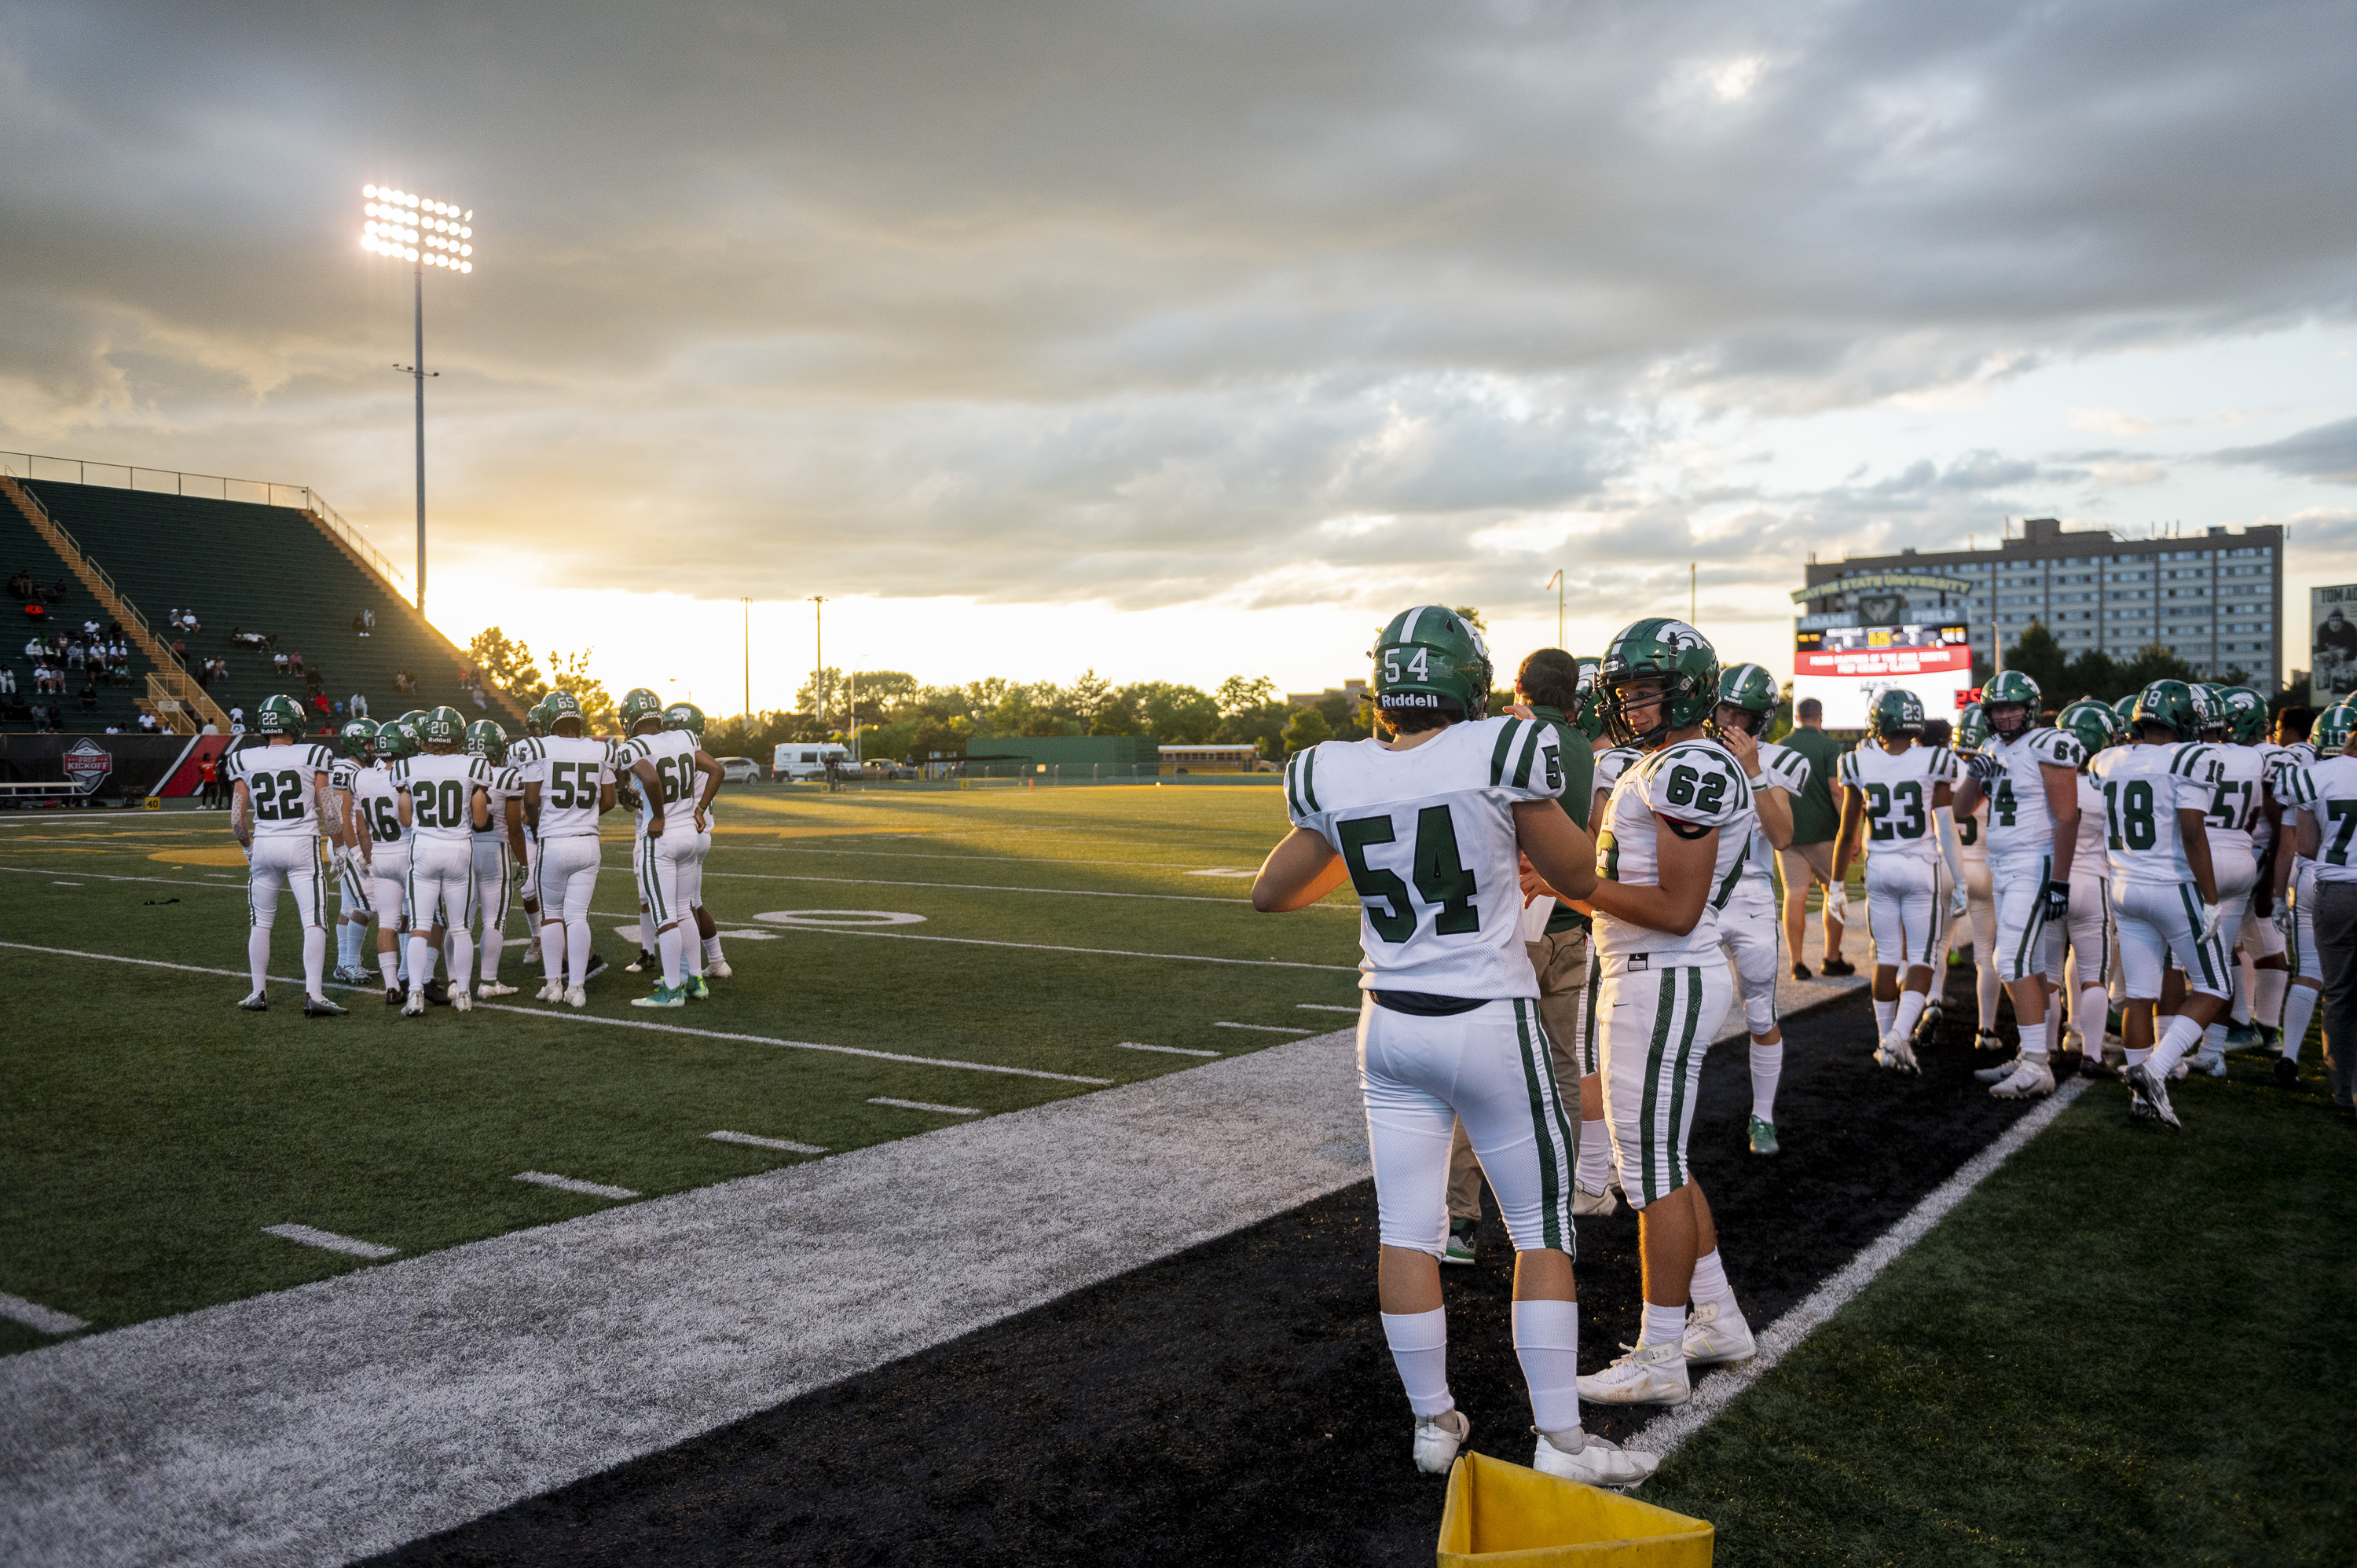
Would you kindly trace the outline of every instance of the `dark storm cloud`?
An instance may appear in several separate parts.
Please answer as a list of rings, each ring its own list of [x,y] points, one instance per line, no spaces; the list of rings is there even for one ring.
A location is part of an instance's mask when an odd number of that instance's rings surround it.
[[[1754,561],[1840,540],[1988,525],[1991,499],[2076,477],[1996,452],[1800,499],[1658,484],[1664,404],[1773,413],[1834,407],[2097,349],[2175,342],[2348,313],[2357,164],[2323,127],[2344,126],[2356,34],[2337,5],[1193,5],[14,7],[0,13],[0,122],[15,152],[0,191],[0,411],[8,442],[312,479],[352,510],[399,512],[405,494],[405,279],[352,249],[364,177],[448,193],[479,209],[480,273],[428,281],[437,456],[457,536],[536,552],[577,581],[599,580],[659,522],[665,546],[632,568],[646,584],[704,592],[964,592],[986,597],[1176,603],[1243,585],[1269,602],[1327,597],[1394,575],[1521,581],[1534,557],[1470,537],[1534,515],[1569,514],[1598,587],[1699,556],[1740,582]]]
[[[2222,450],[2214,455],[2217,461],[2261,466],[2287,475],[2341,484],[2357,484],[2357,417],[2310,428],[2272,444]]]

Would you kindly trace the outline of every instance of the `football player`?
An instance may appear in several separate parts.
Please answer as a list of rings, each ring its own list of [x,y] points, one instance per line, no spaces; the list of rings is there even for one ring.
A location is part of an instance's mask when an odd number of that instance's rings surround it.
[[[492,768],[488,794],[489,822],[473,836],[471,851],[475,901],[481,920],[477,998],[494,998],[515,994],[516,988],[499,983],[498,972],[505,943],[504,930],[515,874],[526,862],[522,819],[522,786],[518,771],[506,764],[508,743],[504,729],[493,720],[478,720],[467,727],[466,748],[469,755],[483,757]]]
[[[1775,992],[1781,975],[1780,919],[1773,878],[1777,853],[1790,845],[1792,835],[1791,800],[1806,789],[1810,776],[1809,760],[1799,751],[1758,740],[1779,703],[1778,682],[1761,665],[1746,662],[1722,673],[1712,730],[1746,774],[1757,814],[1752,835],[1739,865],[1738,881],[1717,915],[1721,944],[1736,961],[1749,1032],[1752,1105],[1747,1130],[1749,1148],[1756,1155],[1771,1156],[1781,1152],[1773,1112],[1783,1057]]]
[[[2123,1036],[2134,1118],[2179,1125],[2165,1084],[2171,1069],[2198,1045],[2208,1024],[2224,1008],[2228,987],[2225,950],[2218,940],[2222,917],[2206,824],[2222,775],[2215,749],[2197,740],[2202,718],[2200,697],[2183,682],[2166,680],[2149,683],[2136,697],[2133,720],[2139,744],[2104,751],[2090,769],[2104,798],[2111,894],[2126,978]],[[2173,958],[2191,989],[2156,1044],[2155,1009],[2162,998],[2162,966]]]
[[[1603,1371],[1579,1379],[1580,1397],[1598,1403],[1681,1403],[1690,1395],[1689,1366],[1749,1359],[1755,1344],[1725,1274],[1710,1206],[1686,1159],[1703,1061],[1733,998],[1718,920],[1757,824],[1748,766],[1705,730],[1719,703],[1720,669],[1714,648],[1694,627],[1670,618],[1647,618],[1623,629],[1607,649],[1601,676],[1612,738],[1642,753],[1620,776],[1607,804],[1605,828],[1596,840],[1598,881],[1588,898],[1602,969],[1599,1063],[1611,1138],[1625,1196],[1638,1214],[1643,1306],[1639,1341]]]
[[[616,802],[633,814],[632,867],[639,867],[644,848],[645,802],[628,762],[620,756],[620,746],[616,746]],[[624,967],[626,974],[660,973],[662,965],[655,940],[655,919],[641,896],[636,938],[639,950]],[[661,698],[649,688],[633,688],[625,693],[617,708],[626,742],[637,725],[651,714],[655,715],[654,727],[660,728]]]
[[[2201,740],[2212,747],[2220,771],[2217,791],[2209,808],[2206,829],[2220,903],[2219,940],[2225,954],[2230,1010],[2239,1006],[2247,1018],[2250,996],[2236,955],[2255,888],[2258,871],[2258,830],[2269,811],[2266,755],[2255,747],[2235,742],[2236,714],[2226,686],[2202,682],[2195,687],[2201,713]],[[2219,1078],[2226,1075],[2228,1011],[2209,1023],[2200,1047],[2181,1064]],[[2255,734],[2259,725],[2245,719],[2244,726]]]
[[[1996,1029],[2001,984],[1995,957],[1996,922],[1986,838],[1988,803],[1985,794],[1970,811],[1954,811],[1958,837],[1958,859],[1964,888],[1975,972],[1976,1022],[1975,1049],[1994,1051],[2002,1047]],[[1990,733],[1982,705],[1974,703],[1959,712],[1954,739],[1961,758],[1969,763],[1969,755],[1981,749]],[[1950,922],[1947,946],[1953,950],[1955,924]]]
[[[2085,755],[2074,735],[2040,723],[2043,696],[2034,680],[2018,670],[1998,671],[1984,688],[1982,706],[1991,732],[1986,744],[1965,759],[1969,775],[1956,787],[1954,810],[1965,817],[1986,798],[1988,809],[1986,834],[1995,908],[1995,954],[2001,979],[2013,1002],[2021,1051],[2012,1074],[1992,1085],[1991,1094],[2002,1100],[2042,1096],[2054,1090],[2050,1058],[2048,970],[2056,966],[2049,947],[2065,937],[2071,872],[2079,839],[2078,769]]]
[[[1893,1070],[1921,1071],[1910,1041],[1928,998],[1941,932],[1952,921],[1952,889],[1937,833],[1936,809],[1950,806],[1958,768],[1953,751],[1916,744],[1924,719],[1921,702],[1912,693],[1894,687],[1877,694],[1868,711],[1868,740],[1844,756],[1839,767],[1843,814],[1836,838],[1835,882],[1843,882],[1864,837],[1867,854],[1865,880],[1875,967],[1872,994],[1878,1033],[1875,1062]]]
[[[2279,856],[2275,874],[2276,919],[2287,939],[2291,977],[2285,997],[2279,1057],[2273,1072],[2278,1087],[2297,1088],[2298,1058],[2321,994],[2325,976],[2315,940],[2314,917],[2318,899],[2317,858],[2321,835],[2316,814],[2314,769],[2320,761],[2342,756],[2357,728],[2357,707],[2343,702],[2315,716],[2304,709],[2287,709],[2278,720],[2279,757],[2272,787],[2287,811],[2298,813],[2297,826],[2286,821],[2287,853]]]
[[[579,702],[570,692],[557,691],[544,698],[542,710],[552,734],[524,744],[530,768],[522,774],[526,815],[537,824],[540,857],[541,938],[544,983],[537,999],[584,1008],[590,956],[590,911],[599,864],[598,818],[615,803],[612,749],[607,742],[587,736]]]
[[[2233,744],[2253,749],[2259,757],[2264,804],[2252,831],[2256,876],[2241,925],[2241,956],[2228,1040],[2231,1047],[2275,1046],[2289,969],[2283,933],[2274,919],[2274,860],[2285,836],[2281,829],[2281,800],[2273,788],[2282,751],[2267,736],[2266,701],[2251,687],[2233,687],[2223,693],[2229,717],[2227,735]]]
[[[254,727],[264,743],[230,752],[221,775],[231,784],[231,830],[249,864],[249,966],[253,990],[238,1005],[248,1011],[267,1010],[266,974],[278,898],[281,889],[292,893],[301,922],[307,1016],[340,1016],[347,1011],[323,996],[327,938],[322,918],[326,894],[319,842],[322,832],[339,854],[345,838],[329,800],[329,773],[336,760],[328,746],[304,739],[305,710],[290,697],[273,694],[259,705]]]
[[[705,908],[701,895],[704,867],[711,854],[715,813],[708,804],[702,814],[701,849],[692,865],[682,869],[682,892],[695,920],[700,942],[701,965],[696,962],[698,945],[693,944],[686,950],[692,983],[704,974],[725,979],[731,977],[716,920]],[[702,710],[691,703],[671,704],[664,712],[665,727],[692,735],[701,748],[706,722]],[[691,996],[702,994],[705,988],[697,983],[691,983]]]
[[[370,896],[371,881],[365,843],[367,832],[357,808],[354,789],[358,774],[372,766],[377,725],[364,717],[350,721],[338,732],[342,755],[329,770],[330,809],[344,832],[343,844],[334,858],[339,896],[338,961],[334,977],[346,984],[368,985],[371,972],[361,965],[361,949],[373,914]]]
[[[1517,1254],[1512,1321],[1539,1435],[1532,1465],[1546,1473],[1611,1487],[1642,1481],[1657,1462],[1582,1433],[1578,1411],[1574,1223],[1568,1204],[1573,1138],[1534,1004],[1539,986],[1521,940],[1520,855],[1552,886],[1577,898],[1594,884],[1594,844],[1555,800],[1566,782],[1553,726],[1515,717],[1486,718],[1492,668],[1479,634],[1448,608],[1420,605],[1394,618],[1378,636],[1373,677],[1380,738],[1321,744],[1296,754],[1286,767],[1286,797],[1294,829],[1269,854],[1252,887],[1256,910],[1294,910],[1313,905],[1349,876],[1362,907],[1360,1058],[1381,1230],[1378,1289],[1383,1328],[1415,1419],[1412,1455],[1420,1470],[1445,1475],[1470,1428],[1449,1392],[1438,1260],[1447,1232],[1446,1187],[1452,1126],[1461,1119],[1496,1195]]]
[[[396,718],[379,726],[371,767],[358,771],[353,779],[354,811],[367,831],[360,846],[367,865],[378,921],[377,952],[388,1005],[399,1007],[405,1003],[408,979],[408,870],[410,844],[402,822],[391,770],[394,764],[419,752],[422,743],[414,725]]]
[[[1597,1002],[1602,992],[1600,961],[1591,941],[1579,1095],[1583,1120],[1577,1145],[1578,1169],[1573,1200],[1575,1215],[1607,1217],[1619,1210],[1614,1190],[1619,1179],[1614,1164],[1598,1053]],[[1613,788],[1628,767],[1644,755],[1635,746],[1614,744],[1596,752],[1587,827],[1592,838],[1599,838],[1605,829],[1606,809]],[[1606,739],[1605,698],[1598,688],[1583,703],[1590,740]],[[1600,678],[1600,660],[1597,676],[1590,679],[1592,688]]]
[[[457,1012],[471,1010],[474,951],[472,927],[475,906],[474,839],[490,825],[489,794],[493,772],[486,757],[463,751],[467,725],[457,710],[445,706],[427,713],[423,726],[424,752],[396,763],[392,772],[401,822],[411,844],[408,886],[412,918],[410,985],[403,1014],[420,1016],[426,1007],[424,981],[433,976],[436,952],[447,938],[449,947],[449,1004]]]
[[[2103,1066],[2109,1003],[2108,992],[2115,946],[2111,913],[2104,800],[2088,772],[2096,755],[2123,740],[2113,709],[2099,702],[2081,699],[2060,712],[2056,726],[2077,741],[2082,754],[2075,784],[2079,808],[2077,840],[2070,865],[2070,887],[2065,924],[2068,963],[2050,940],[2050,983],[2054,994],[2069,998],[2070,1033],[2082,1055],[2083,1069]],[[2017,1070],[2014,1063],[1976,1072],[1983,1082],[2003,1083]]]
[[[705,815],[721,782],[721,768],[687,730],[665,728],[664,706],[653,692],[641,688],[627,693],[619,708],[628,736],[617,752],[617,768],[634,776],[639,806],[634,862],[642,920],[654,926],[662,978],[649,996],[633,999],[633,1006],[669,1008],[683,1006],[690,993],[682,950],[687,940],[679,927],[689,912],[687,895],[705,849]],[[708,995],[698,972],[695,986]]]
[[[2317,726],[2319,760],[2299,769],[2301,849],[2312,864],[2311,881],[2315,893],[2309,924],[2319,943],[2328,935],[2334,937],[2341,956],[2327,962],[2328,971],[2341,971],[2324,1026],[2327,1089],[2343,1118],[2357,1118],[2357,1017],[2352,1016],[2347,938],[2357,918],[2357,757],[2349,756],[2350,706],[2343,703],[2329,712],[2330,728],[2320,719]]]

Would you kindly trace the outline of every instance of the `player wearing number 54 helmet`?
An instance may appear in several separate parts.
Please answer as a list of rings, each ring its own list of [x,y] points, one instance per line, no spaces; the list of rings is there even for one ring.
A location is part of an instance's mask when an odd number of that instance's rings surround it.
[[[1372,655],[1378,736],[1360,742],[1328,742],[1296,753],[1286,765],[1286,800],[1294,830],[1267,857],[1252,888],[1254,908],[1266,913],[1308,908],[1349,880],[1361,906],[1361,1067],[1380,1220],[1379,1295],[1384,1331],[1415,1419],[1412,1455],[1422,1470],[1446,1474],[1470,1426],[1449,1393],[1439,1269],[1448,1227],[1446,1191],[1453,1129],[1460,1120],[1491,1185],[1517,1252],[1513,1334],[1539,1434],[1534,1467],[1596,1485],[1641,1481],[1656,1462],[1582,1433],[1578,1410],[1572,1193],[1576,1110],[1565,1107],[1537,1013],[1538,983],[1521,940],[1521,855],[1566,897],[1583,898],[1595,884],[1593,841],[1558,803],[1566,783],[1555,728],[1533,720],[1486,716],[1493,667],[1479,632],[1450,609],[1427,604],[1401,612],[1380,631]]]

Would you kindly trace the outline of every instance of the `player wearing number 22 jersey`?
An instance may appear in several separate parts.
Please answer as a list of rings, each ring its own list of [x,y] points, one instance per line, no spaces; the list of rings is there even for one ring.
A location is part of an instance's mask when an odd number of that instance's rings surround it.
[[[1415,1421],[1413,1453],[1419,1469],[1446,1474],[1469,1428],[1449,1392],[1438,1268],[1448,1230],[1447,1187],[1454,1126],[1460,1121],[1493,1190],[1517,1253],[1512,1328],[1538,1433],[1534,1467],[1592,1484],[1628,1485],[1650,1475],[1654,1461],[1582,1433],[1577,1402],[1577,1313],[1572,1274],[1576,1111],[1564,1105],[1536,1006],[1539,985],[1523,940],[1519,855],[1525,853],[1553,890],[1577,900],[1594,885],[1591,841],[1556,802],[1567,781],[1554,725],[1514,718],[1484,718],[1492,670],[1478,632],[1447,607],[1422,605],[1398,615],[1378,634],[1373,685],[1388,739],[1325,743],[1297,754],[1286,768],[1286,800],[1294,832],[1270,854],[1252,889],[1256,909],[1304,908],[1347,875],[1361,906],[1360,1066],[1379,1213],[1383,1326]]]
[[[320,856],[321,830],[340,848],[343,830],[328,811],[328,776],[336,759],[328,746],[300,738],[305,725],[303,709],[290,698],[274,694],[260,704],[255,726],[265,741],[229,754],[221,775],[231,785],[231,829],[246,854],[250,869],[248,957],[253,991],[239,1005],[251,1012],[266,1009],[265,979],[279,892],[292,892],[302,924],[307,1015],[339,1015],[345,1010],[324,998],[326,882]]]

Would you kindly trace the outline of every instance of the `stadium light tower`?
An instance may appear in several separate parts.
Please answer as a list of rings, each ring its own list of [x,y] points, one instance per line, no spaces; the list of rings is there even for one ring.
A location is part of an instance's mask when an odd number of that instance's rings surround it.
[[[473,271],[472,210],[389,186],[363,185],[365,217],[360,243],[364,251],[408,262],[414,268],[414,363],[394,368],[412,375],[415,385],[416,541],[416,607],[423,617],[425,611],[426,549],[424,381],[433,374],[423,368],[422,279],[428,267],[465,276]]]

